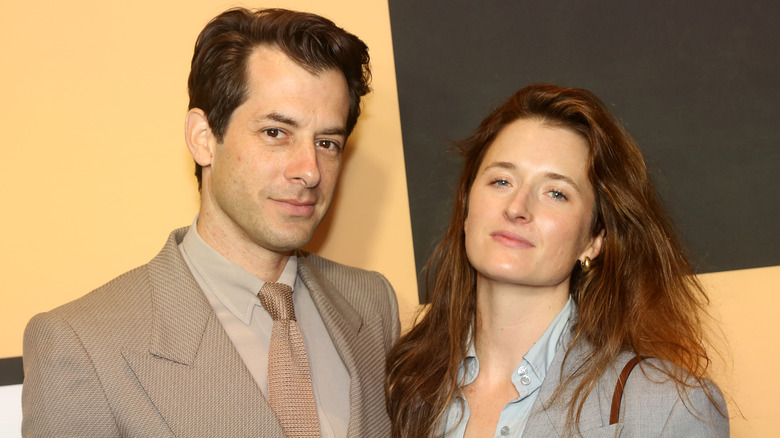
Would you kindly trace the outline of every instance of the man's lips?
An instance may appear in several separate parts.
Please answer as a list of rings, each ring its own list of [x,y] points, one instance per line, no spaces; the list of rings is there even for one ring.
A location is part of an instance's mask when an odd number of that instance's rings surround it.
[[[507,231],[497,231],[490,234],[491,237],[496,241],[506,246],[514,248],[531,248],[535,246],[531,242],[519,235],[519,234]]]
[[[273,199],[273,201],[289,214],[300,216],[310,216],[314,211],[316,205],[316,201],[307,201],[295,199]]]

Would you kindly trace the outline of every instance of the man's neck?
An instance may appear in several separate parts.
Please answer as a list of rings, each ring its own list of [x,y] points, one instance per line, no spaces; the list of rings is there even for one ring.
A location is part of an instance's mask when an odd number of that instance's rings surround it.
[[[246,242],[247,239],[232,238],[231,234],[241,231],[227,231],[220,227],[211,226],[210,221],[199,218],[197,222],[197,231],[199,236],[212,248],[226,258],[266,282],[272,282],[278,279],[285,267],[291,253],[283,254],[256,245],[240,244],[231,244],[231,242]]]

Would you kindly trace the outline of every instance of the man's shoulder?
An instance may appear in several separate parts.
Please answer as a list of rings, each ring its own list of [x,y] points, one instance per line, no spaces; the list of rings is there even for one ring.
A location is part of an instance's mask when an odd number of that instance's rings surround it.
[[[299,269],[299,275],[307,271],[313,272],[315,276],[330,283],[344,295],[348,295],[352,292],[365,294],[374,291],[383,295],[389,292],[395,294],[389,282],[381,273],[343,264],[305,251],[298,251]]]
[[[354,276],[359,277],[364,276],[375,279],[383,277],[380,273],[340,263],[306,251],[301,250],[297,252],[298,259],[314,268],[324,275],[329,276],[339,275]]]
[[[171,233],[163,248],[151,261],[127,271],[80,297],[46,313],[62,315],[80,315],[85,316],[97,312],[104,314],[114,311],[119,312],[123,311],[122,307],[136,303],[142,295],[147,295],[152,283],[150,276],[150,270],[162,271],[169,269],[179,270],[185,264],[176,246],[186,232],[186,228],[180,228]]]
[[[89,310],[97,306],[104,309],[103,304],[113,301],[117,297],[129,294],[133,294],[140,290],[146,289],[148,284],[148,267],[146,264],[135,268],[120,275],[80,297],[51,310],[51,312],[60,314],[81,313]]]
[[[334,302],[346,301],[350,307],[365,318],[378,316],[383,321],[385,337],[385,351],[387,351],[399,335],[400,328],[397,299],[393,288],[387,279],[380,273],[342,264],[308,252],[298,251],[298,273],[311,292],[327,297]]]
[[[342,296],[354,305],[360,302],[380,301],[379,302],[395,301],[395,292],[387,279],[381,273],[339,263],[314,254],[303,251],[298,251],[299,274],[307,284],[314,282]]]

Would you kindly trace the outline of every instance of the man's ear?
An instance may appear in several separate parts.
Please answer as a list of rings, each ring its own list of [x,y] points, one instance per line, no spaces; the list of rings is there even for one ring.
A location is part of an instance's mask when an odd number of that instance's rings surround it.
[[[195,162],[204,167],[210,166],[212,161],[216,142],[210,127],[205,113],[200,108],[194,108],[188,111],[185,122],[185,139],[189,150]]]

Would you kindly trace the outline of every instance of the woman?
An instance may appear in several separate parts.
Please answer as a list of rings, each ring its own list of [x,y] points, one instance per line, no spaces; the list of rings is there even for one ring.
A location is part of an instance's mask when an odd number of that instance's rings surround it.
[[[706,378],[710,361],[705,348],[702,321],[708,300],[683,253],[681,246],[652,186],[639,148],[595,95],[585,90],[538,85],[521,89],[481,123],[476,133],[459,145],[465,160],[450,225],[428,265],[430,307],[416,326],[398,341],[388,357],[387,403],[396,437],[582,436],[728,436],[728,421],[725,403],[718,389]],[[617,378],[624,369],[628,376],[622,401]],[[625,365],[639,361],[635,371]]]

